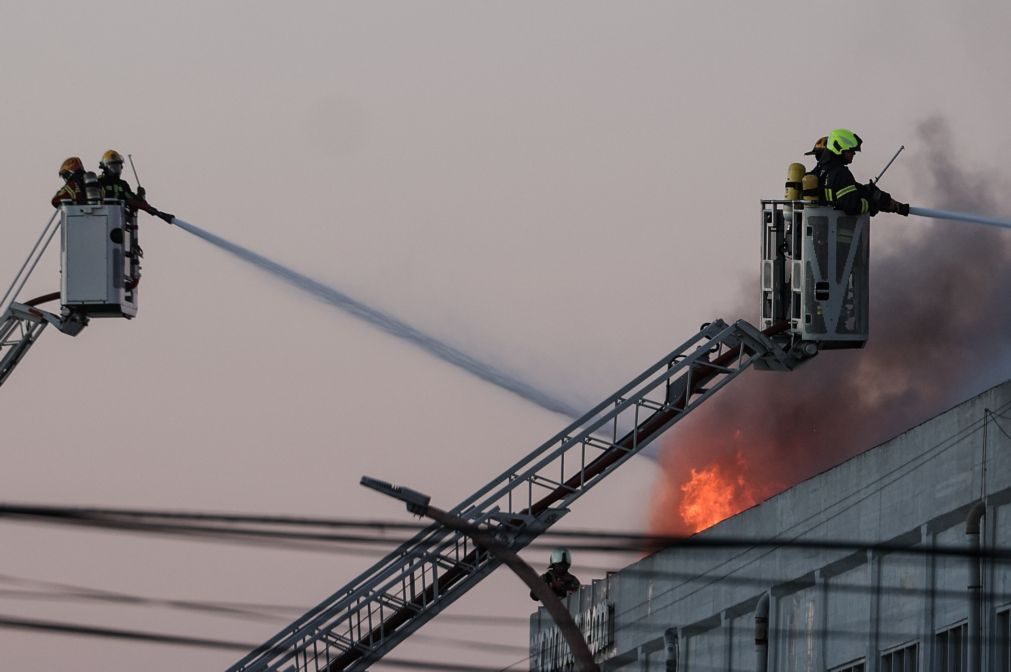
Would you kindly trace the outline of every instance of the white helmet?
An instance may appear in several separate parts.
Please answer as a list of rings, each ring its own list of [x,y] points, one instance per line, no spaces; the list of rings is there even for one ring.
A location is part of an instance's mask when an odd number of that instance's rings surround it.
[[[550,562],[551,565],[560,564],[564,564],[571,567],[571,554],[566,548],[560,548],[553,551],[551,555]]]

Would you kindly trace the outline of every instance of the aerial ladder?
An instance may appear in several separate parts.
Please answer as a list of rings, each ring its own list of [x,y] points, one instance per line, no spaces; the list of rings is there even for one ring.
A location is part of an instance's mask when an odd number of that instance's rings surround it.
[[[95,183],[86,177],[89,200],[87,204],[75,204],[65,200],[49,220],[0,302],[0,385],[1,387],[49,325],[70,336],[76,336],[87,326],[91,317],[118,317],[130,319],[137,314],[142,251],[139,245],[136,213],[129,211],[121,201],[103,199]],[[21,302],[18,297],[57,233],[60,239],[61,290]],[[43,310],[40,306],[54,300],[60,300],[59,313]]]
[[[715,320],[448,512],[515,553],[566,515],[580,497],[750,367],[789,372],[824,349],[861,348],[867,340],[868,216],[854,216],[799,200],[762,201],[761,328],[740,320],[730,324]],[[501,561],[464,528],[437,523],[427,527],[231,667],[228,672],[344,672],[368,668],[496,569]]]

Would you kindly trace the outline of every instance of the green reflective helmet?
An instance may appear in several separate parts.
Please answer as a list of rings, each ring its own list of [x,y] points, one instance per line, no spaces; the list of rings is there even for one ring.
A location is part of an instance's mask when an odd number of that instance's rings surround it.
[[[856,152],[861,150],[862,141],[858,135],[847,129],[836,129],[829,134],[826,146],[834,155],[840,155],[845,151],[852,151]]]

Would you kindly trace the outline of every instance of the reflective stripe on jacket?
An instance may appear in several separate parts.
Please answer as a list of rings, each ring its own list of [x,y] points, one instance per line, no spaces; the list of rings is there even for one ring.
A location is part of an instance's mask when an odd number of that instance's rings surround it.
[[[71,176],[52,198],[51,203],[54,208],[59,208],[62,201],[67,200],[75,204],[85,204],[87,201],[83,181],[80,177]]]
[[[824,153],[815,169],[822,187],[824,201],[828,204],[845,212],[850,215],[877,214],[877,209],[872,203],[869,189],[857,183],[851,172],[841,158],[830,153]]]
[[[108,174],[104,173],[97,179],[103,191],[103,197],[106,199],[111,199],[123,201],[130,209],[137,210],[143,210],[153,215],[157,214],[157,210],[148,204],[145,200],[134,193],[126,181]]]

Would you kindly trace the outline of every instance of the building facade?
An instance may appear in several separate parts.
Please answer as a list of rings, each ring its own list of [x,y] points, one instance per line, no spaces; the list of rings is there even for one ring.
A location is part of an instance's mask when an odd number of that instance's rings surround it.
[[[569,606],[603,670],[705,672],[748,670],[859,672],[1010,670],[1011,557],[1001,549],[1011,549],[1011,381],[1007,381],[904,433],[691,538],[695,541],[662,550],[568,597]],[[531,670],[539,672],[572,669],[572,656],[550,617],[542,608],[531,617]]]

